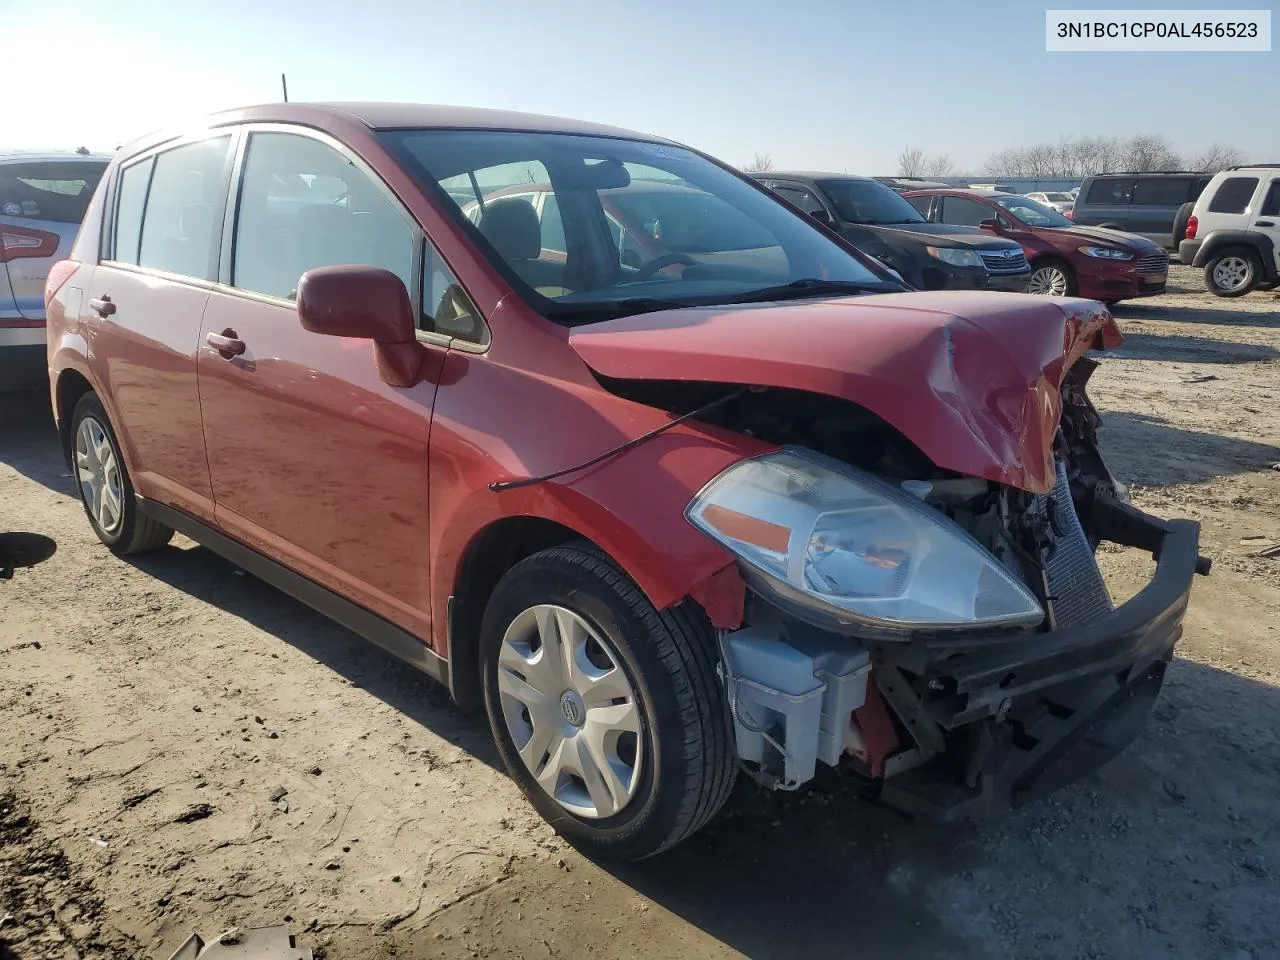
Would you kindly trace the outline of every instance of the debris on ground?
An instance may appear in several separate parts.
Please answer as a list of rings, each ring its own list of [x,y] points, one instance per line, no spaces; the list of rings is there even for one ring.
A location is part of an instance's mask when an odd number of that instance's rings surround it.
[[[212,941],[206,944],[198,934],[193,934],[170,956],[169,960],[250,960],[313,960],[313,951],[309,948],[298,947],[294,936],[286,925],[251,929],[231,928]]]

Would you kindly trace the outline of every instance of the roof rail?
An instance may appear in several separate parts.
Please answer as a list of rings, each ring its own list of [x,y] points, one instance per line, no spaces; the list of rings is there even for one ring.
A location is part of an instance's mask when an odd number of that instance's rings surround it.
[[[1096,174],[1092,175],[1096,177],[1107,176],[1131,176],[1175,174],[1180,175],[1192,175],[1206,172],[1204,171],[1180,170],[1146,170],[1144,171],[1109,171],[1105,173]]]
[[[1235,170],[1255,168],[1280,168],[1280,163],[1247,163],[1224,168],[1227,170]]]

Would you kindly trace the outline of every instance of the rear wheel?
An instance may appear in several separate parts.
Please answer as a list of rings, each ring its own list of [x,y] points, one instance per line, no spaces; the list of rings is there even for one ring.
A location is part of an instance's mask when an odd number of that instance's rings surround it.
[[[1256,286],[1261,272],[1261,265],[1254,251],[1241,247],[1227,249],[1216,253],[1206,263],[1204,269],[1204,280],[1209,291],[1218,297],[1231,298],[1247,295]]]
[[[1077,291],[1077,284],[1075,274],[1071,267],[1062,260],[1047,258],[1034,262],[1026,291],[1032,294],[1058,297],[1075,296]]]
[[[169,542],[174,533],[172,529],[144,516],[139,512],[134,490],[105,410],[96,394],[90,392],[83,395],[74,408],[69,439],[72,464],[85,512],[96,534],[102,542],[119,555],[134,554],[157,548]]]
[[[736,760],[722,687],[716,675],[716,640],[702,611],[686,606],[660,612],[609,558],[586,543],[543,550],[516,565],[500,581],[487,605],[481,634],[484,693],[491,729],[508,771],[540,814],[566,839],[590,852],[620,859],[640,859],[671,847],[703,826],[724,805],[736,775]]]

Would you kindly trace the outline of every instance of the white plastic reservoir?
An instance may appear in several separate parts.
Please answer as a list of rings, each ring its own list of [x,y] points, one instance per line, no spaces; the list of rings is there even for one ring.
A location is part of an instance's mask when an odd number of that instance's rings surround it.
[[[869,653],[854,641],[801,627],[784,635],[774,626],[752,626],[729,634],[724,638],[731,672],[736,688],[735,730],[739,755],[797,785],[813,778],[817,759],[831,766],[837,764],[843,751],[852,711],[863,704],[870,667]],[[767,742],[765,734],[782,746],[785,757]]]

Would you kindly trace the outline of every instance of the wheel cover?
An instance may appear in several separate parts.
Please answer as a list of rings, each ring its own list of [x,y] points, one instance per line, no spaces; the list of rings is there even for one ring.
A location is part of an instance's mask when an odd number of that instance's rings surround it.
[[[518,615],[505,632],[498,655],[497,683],[501,712],[520,759],[543,790],[567,811],[586,819],[599,819],[617,814],[633,799],[639,785],[642,759],[641,715],[634,690],[620,664],[620,659],[598,633],[573,611],[554,605],[536,605]]]
[[[1249,270],[1249,263],[1245,258],[1237,256],[1228,256],[1219,260],[1212,271],[1213,281],[1217,288],[1227,291],[1233,291],[1238,290],[1245,286],[1248,280]]]
[[[1068,287],[1068,279],[1066,274],[1061,268],[1053,266],[1043,266],[1034,270],[1029,278],[1027,292],[1031,294],[1062,297],[1067,295]]]
[[[81,420],[76,436],[75,455],[78,480],[82,497],[96,523],[108,535],[116,533],[123,521],[123,483],[118,460],[103,426],[95,417],[87,416]]]

